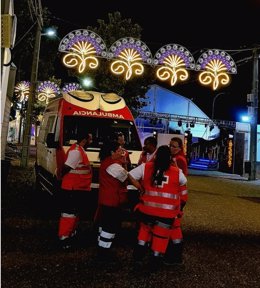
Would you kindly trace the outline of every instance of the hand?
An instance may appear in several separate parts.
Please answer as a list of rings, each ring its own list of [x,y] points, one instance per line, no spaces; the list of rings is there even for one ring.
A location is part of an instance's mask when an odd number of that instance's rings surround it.
[[[145,190],[143,186],[141,184],[139,189],[140,193],[141,197],[145,192]]]

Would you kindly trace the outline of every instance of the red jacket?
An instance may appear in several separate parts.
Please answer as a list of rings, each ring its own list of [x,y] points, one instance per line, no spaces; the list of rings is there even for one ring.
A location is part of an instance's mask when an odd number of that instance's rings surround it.
[[[174,165],[181,169],[182,170],[184,175],[187,176],[188,174],[188,166],[186,157],[183,152],[184,151],[180,151],[180,152],[173,156],[173,161]],[[187,202],[188,198],[188,192],[187,187],[186,185],[181,187],[180,195],[182,203],[183,202]]]
[[[175,155],[171,158],[173,158],[173,163],[174,161],[178,168],[182,169],[182,170],[185,176],[189,175],[188,174],[188,166],[186,157],[182,151],[179,152]]]
[[[145,193],[140,197],[141,202],[137,205],[137,209],[145,214],[166,218],[172,218],[176,217],[179,213],[180,209],[180,198],[179,193],[180,189],[179,178],[179,169],[171,165],[169,169],[164,173],[165,181],[159,186],[152,186],[151,182],[154,166],[154,162],[149,162],[145,164],[144,173],[143,186],[144,184]]]
[[[91,166],[87,156],[84,150],[81,146],[77,144],[73,144],[69,149],[66,154],[65,159],[65,163],[67,159],[69,152],[73,150],[79,150],[82,159],[78,166],[80,166],[73,169],[71,169],[68,173],[63,176],[62,181],[62,186],[61,184],[62,189],[69,190],[80,190],[89,191],[91,190],[92,172]]]
[[[122,162],[118,161],[119,160],[114,160],[110,157],[106,157],[101,163],[99,173],[99,196],[98,203],[99,205],[103,205],[115,207],[119,207],[119,206],[127,201],[127,189],[125,181],[124,183],[123,183],[109,174],[107,173],[106,169],[111,165],[115,163],[122,165]]]

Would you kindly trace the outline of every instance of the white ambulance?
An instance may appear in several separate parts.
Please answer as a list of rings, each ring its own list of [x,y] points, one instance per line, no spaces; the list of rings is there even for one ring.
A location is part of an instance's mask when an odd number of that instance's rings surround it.
[[[130,110],[127,106],[123,98],[113,93],[103,93],[91,91],[76,90],[78,91],[63,92],[61,97],[50,102],[47,106],[44,113],[37,139],[37,150],[35,167],[36,181],[36,189],[45,190],[52,195],[59,189],[60,181],[60,172],[64,161],[64,157],[66,152],[72,144],[76,142],[76,135],[81,134],[92,133],[93,137],[93,143],[87,149],[87,154],[93,169],[93,175],[92,188],[99,188],[98,177],[98,170],[100,165],[99,156],[100,147],[105,139],[112,138],[115,133],[120,131],[124,134],[126,142],[125,148],[129,151],[131,162],[133,166],[137,164],[142,148],[142,147],[133,116]]]

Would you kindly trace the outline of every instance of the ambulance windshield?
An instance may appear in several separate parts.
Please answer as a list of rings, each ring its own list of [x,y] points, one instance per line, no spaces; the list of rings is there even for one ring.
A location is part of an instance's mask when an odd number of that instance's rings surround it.
[[[124,134],[126,142],[124,148],[131,150],[142,150],[140,139],[134,122],[127,120],[110,119],[89,117],[69,116],[64,116],[63,137],[63,145],[69,146],[76,142],[77,136],[79,134],[85,135],[87,132],[92,133],[93,138],[93,142],[89,148],[100,148],[100,147],[106,139],[112,139],[116,132],[121,132]]]

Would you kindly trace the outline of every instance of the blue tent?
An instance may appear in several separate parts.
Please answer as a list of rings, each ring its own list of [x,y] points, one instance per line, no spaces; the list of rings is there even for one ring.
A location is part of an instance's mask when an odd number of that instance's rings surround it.
[[[183,134],[188,130],[192,135],[194,137],[202,138],[206,140],[214,139],[219,136],[220,129],[215,125],[209,125],[211,120],[192,100],[157,85],[152,85],[146,94],[146,105],[141,108],[141,112],[152,112],[149,117],[145,117],[141,116],[136,119],[136,124],[140,131],[156,130],[159,132]],[[162,113],[171,115],[170,120],[166,120],[167,116],[160,119],[160,113]],[[154,114],[154,118],[150,116]]]

